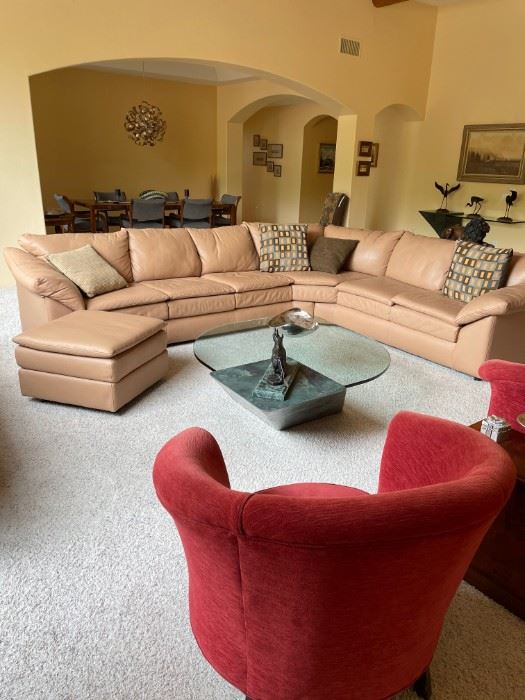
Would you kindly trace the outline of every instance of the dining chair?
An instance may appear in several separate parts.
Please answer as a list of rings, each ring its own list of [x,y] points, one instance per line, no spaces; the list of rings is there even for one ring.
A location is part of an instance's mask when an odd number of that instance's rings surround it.
[[[343,224],[347,208],[349,202],[349,198],[346,194],[338,192],[331,192],[326,197],[323,206],[322,213],[320,219],[320,223],[324,226],[331,224],[339,226]]]
[[[95,200],[102,202],[106,201],[113,202],[126,201],[126,192],[119,189],[116,189],[112,191],[94,191]],[[108,227],[111,226],[121,227],[123,215],[120,213],[115,214],[108,211],[102,214],[105,218]]]
[[[213,200],[210,198],[208,199],[184,199],[181,209],[180,218],[175,220],[175,227],[204,228],[211,228],[212,224],[212,204]]]
[[[431,698],[429,670],[448,608],[481,541],[513,490],[516,474],[511,458],[501,447],[470,427],[425,415],[401,411],[390,422],[381,461],[377,495],[346,486],[323,483],[303,483],[271,487],[252,493],[232,489],[221,449],[211,434],[200,428],[189,428],[170,440],[157,455],[152,476],[158,498],[173,519],[181,537],[188,567],[190,625],[203,655],[222,677],[253,700],[297,699],[320,700],[385,700],[412,686],[420,698]],[[166,604],[172,608],[178,595],[174,587],[166,589]]]
[[[54,193],[53,197],[62,211],[66,213],[74,215],[73,232],[91,232],[90,214],[89,211],[75,210],[75,205],[67,196],[58,193]],[[99,215],[97,218],[97,231],[105,231],[106,229],[105,219]]]
[[[241,197],[236,195],[224,194],[221,198],[221,203],[230,205],[230,208],[228,212],[222,212],[213,216],[213,226],[220,226],[233,225],[236,223],[237,207]]]
[[[129,228],[165,228],[165,215],[164,210],[166,201],[162,198],[147,199],[135,198],[131,201],[132,222],[125,218],[122,219],[122,226]]]

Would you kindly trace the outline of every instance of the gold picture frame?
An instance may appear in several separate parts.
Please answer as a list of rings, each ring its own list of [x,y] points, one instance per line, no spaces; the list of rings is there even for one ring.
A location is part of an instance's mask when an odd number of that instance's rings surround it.
[[[508,184],[525,184],[525,124],[521,123],[513,124],[498,124],[464,125],[457,177],[458,181],[497,183]]]

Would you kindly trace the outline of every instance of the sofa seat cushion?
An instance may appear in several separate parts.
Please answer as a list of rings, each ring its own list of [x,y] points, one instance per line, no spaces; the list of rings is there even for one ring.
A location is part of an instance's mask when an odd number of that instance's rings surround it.
[[[439,318],[401,306],[396,305],[390,309],[389,320],[394,323],[449,342],[456,342],[459,331],[459,326],[454,323],[449,323]]]
[[[265,289],[253,290],[248,290],[243,292],[235,293],[235,309],[268,305],[278,303],[292,301],[292,286],[285,287],[277,287]]]
[[[437,291],[442,289],[454,254],[455,245],[454,241],[414,234],[409,232],[405,232],[395,247],[390,258],[386,272],[387,277],[424,289]]]
[[[396,245],[404,232],[400,231],[391,231],[387,232],[348,228],[330,225],[324,231],[325,237],[350,239],[359,241],[358,245],[349,256],[344,266],[345,269],[377,276],[382,276],[386,272],[390,257]]]
[[[416,288],[401,282],[384,277],[369,277],[367,278],[352,280],[346,280],[340,283],[337,288],[339,292],[351,294],[372,300],[390,306],[394,304],[393,298],[400,293],[405,292],[414,291]]]
[[[168,300],[173,300],[212,296],[229,294],[233,293],[232,288],[226,284],[202,277],[187,277],[163,280],[155,280],[142,283],[148,287],[164,294]]]
[[[169,319],[168,302],[158,302],[160,303],[119,308],[117,313],[123,313],[132,314],[165,320],[165,321]]]
[[[142,283],[133,283],[126,288],[107,293],[87,300],[87,306],[88,310],[109,311],[133,306],[153,304],[167,301],[169,297],[164,293],[156,289],[147,286]]]
[[[338,274],[332,274],[324,272],[310,271],[290,271],[285,273],[289,280],[295,284],[317,286],[325,285],[324,286],[334,287],[342,280],[338,279]]]
[[[303,301],[323,303],[336,303],[338,294],[337,289],[335,286],[305,284],[294,284],[292,287],[292,299],[295,301]]]
[[[143,281],[167,279],[182,277],[195,277],[201,275],[201,261],[194,242],[186,228],[172,229],[153,229],[129,229],[129,248],[134,281]]]
[[[393,297],[393,304],[422,313],[455,326],[457,313],[465,306],[462,302],[456,301],[445,297],[441,292],[432,291],[421,289],[415,289],[397,294]]]
[[[33,255],[44,258],[51,254],[74,250],[89,245],[125,278],[127,282],[133,281],[128,242],[128,231],[123,229],[119,231],[108,233],[75,233],[43,235],[39,234],[25,234],[20,237],[19,243],[22,248]]]
[[[353,280],[346,280],[338,285],[337,303],[341,305],[384,320],[389,320],[394,297],[401,292],[415,289],[408,285],[383,277],[368,277],[363,279]]]
[[[37,350],[89,357],[111,358],[135,346],[164,329],[164,322],[157,319],[134,316],[126,314],[84,310],[73,312],[15,337],[14,342],[19,345]]]
[[[185,298],[169,301],[168,305],[169,319],[182,318],[187,318],[195,316],[199,316],[227,311],[233,311],[235,308],[235,295],[233,292],[227,294],[189,298]]]
[[[243,225],[206,229],[199,229],[187,228],[195,244],[201,260],[202,268],[201,275],[218,272],[243,271],[257,270],[259,266],[259,259],[251,236],[247,226]]]
[[[281,273],[272,273],[256,271],[250,272],[213,273],[208,275],[203,276],[203,278],[227,285],[232,288],[235,292],[241,292],[290,286],[291,282],[287,274]]]

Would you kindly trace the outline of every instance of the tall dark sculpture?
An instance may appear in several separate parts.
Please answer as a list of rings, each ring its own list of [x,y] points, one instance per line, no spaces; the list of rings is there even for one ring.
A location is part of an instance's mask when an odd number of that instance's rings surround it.
[[[499,217],[497,221],[506,222],[511,222],[512,218],[509,215],[510,209],[514,204],[518,196],[517,191],[511,190],[505,199],[506,205],[505,213],[503,217]]]
[[[446,183],[444,187],[437,182],[435,182],[435,186],[442,195],[442,198],[440,206],[436,211],[441,212],[448,212],[447,203],[448,197],[453,193],[457,191],[461,187],[460,183],[452,187],[449,186],[449,183]]]
[[[286,352],[283,343],[283,336],[279,334],[279,332],[276,327],[273,333],[274,346],[272,352],[271,361],[273,369],[273,374],[270,374],[267,378],[268,383],[272,385],[277,386],[284,384],[284,381],[286,373]]]
[[[477,196],[471,196],[470,202],[466,203],[465,207],[473,207],[472,213],[468,214],[468,218],[472,218],[478,215],[480,211],[483,201],[484,203],[484,198]]]

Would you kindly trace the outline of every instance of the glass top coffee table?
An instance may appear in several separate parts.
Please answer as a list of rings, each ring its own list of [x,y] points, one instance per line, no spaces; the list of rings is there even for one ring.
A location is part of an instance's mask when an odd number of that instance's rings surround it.
[[[347,387],[355,386],[376,379],[389,368],[390,356],[386,349],[377,342],[347,329],[318,319],[319,327],[315,332],[296,335],[284,335],[284,344],[288,361],[300,362],[300,370],[284,400],[264,399],[253,395],[254,390],[271,361],[273,328],[268,325],[269,319],[265,318],[225,325],[206,331],[194,341],[194,354],[199,361],[212,370],[212,375],[235,400],[278,430],[341,411]]]

